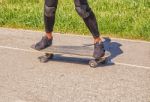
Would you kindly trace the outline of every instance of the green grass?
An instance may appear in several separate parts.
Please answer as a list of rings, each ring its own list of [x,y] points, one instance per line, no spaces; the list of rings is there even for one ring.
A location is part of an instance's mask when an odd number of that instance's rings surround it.
[[[150,1],[148,0],[89,0],[89,3],[95,14],[96,15],[100,30],[104,37],[105,36],[119,37],[133,39],[138,39],[150,41]],[[27,29],[38,30],[42,30],[44,29],[43,18],[43,6],[44,0],[0,0],[0,26],[3,27],[22,28]],[[84,23],[80,17],[79,17],[74,9],[74,7],[73,0],[59,0],[59,3],[57,11],[55,27],[54,31],[56,32],[69,33],[88,35],[90,34]]]

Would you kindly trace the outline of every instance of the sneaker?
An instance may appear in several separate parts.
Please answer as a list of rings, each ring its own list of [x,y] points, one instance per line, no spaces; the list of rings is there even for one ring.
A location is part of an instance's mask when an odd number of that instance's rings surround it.
[[[54,39],[48,39],[48,37],[47,36],[43,36],[41,40],[37,43],[31,46],[31,48],[35,49],[36,50],[41,50],[46,48],[52,45],[52,40]]]
[[[95,59],[98,59],[104,56],[105,55],[105,51],[103,42],[99,43],[95,43],[94,45],[94,49],[93,56]]]

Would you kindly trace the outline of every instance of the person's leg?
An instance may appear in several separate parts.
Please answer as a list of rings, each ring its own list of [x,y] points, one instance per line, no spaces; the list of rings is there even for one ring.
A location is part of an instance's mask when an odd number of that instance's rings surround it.
[[[74,0],[75,6],[77,12],[83,19],[86,25],[92,34],[94,39],[94,43],[99,42],[101,41],[100,34],[98,28],[97,22],[95,16],[93,12],[89,6],[87,0]]]
[[[93,12],[89,6],[87,0],[74,0],[75,6],[77,13],[81,16],[85,23],[88,28],[92,34],[94,39],[94,51],[93,55],[96,59],[97,58],[104,56],[104,51],[105,53],[104,46],[100,37],[100,34],[98,29],[98,25],[96,19],[96,18]]]
[[[58,0],[45,0],[44,9],[44,17],[45,29],[46,35],[42,37],[42,39],[40,41],[33,45],[31,47],[37,50],[41,50],[47,47],[52,45],[52,42],[53,38],[52,33],[55,21],[55,13],[57,8]]]
[[[47,36],[50,40],[52,37],[52,33],[55,21],[55,13],[57,8],[58,0],[45,0],[44,9],[44,16],[45,30]]]

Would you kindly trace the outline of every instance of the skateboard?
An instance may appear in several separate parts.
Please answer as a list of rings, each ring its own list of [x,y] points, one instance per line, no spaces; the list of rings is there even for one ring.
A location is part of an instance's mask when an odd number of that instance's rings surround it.
[[[45,54],[44,55],[39,57],[38,58],[40,62],[45,63],[53,59],[55,54],[68,55],[73,55],[82,56],[93,57],[93,52],[94,50],[92,45],[92,47],[90,46],[91,47],[87,46],[67,46],[53,45],[49,47],[39,51]],[[110,55],[110,53],[109,52],[105,52],[105,55],[102,57],[98,59],[92,58],[94,59],[89,60],[89,66],[93,68],[95,68],[100,64],[106,64],[108,60],[108,58]]]

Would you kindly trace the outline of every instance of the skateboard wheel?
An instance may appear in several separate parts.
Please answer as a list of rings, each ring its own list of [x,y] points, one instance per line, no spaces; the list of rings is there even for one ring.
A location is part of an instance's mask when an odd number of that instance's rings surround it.
[[[98,63],[97,64],[96,60],[90,60],[89,63],[90,67],[95,68],[97,67]]]
[[[38,57],[39,60],[45,57],[43,56]]]
[[[45,54],[47,55],[43,56],[38,57],[38,58],[41,63],[45,63],[49,61],[51,59],[53,59],[54,55],[52,54]]]
[[[42,57],[44,58],[39,58],[39,59],[41,63],[45,63],[48,62],[49,59],[45,57],[46,58]]]

